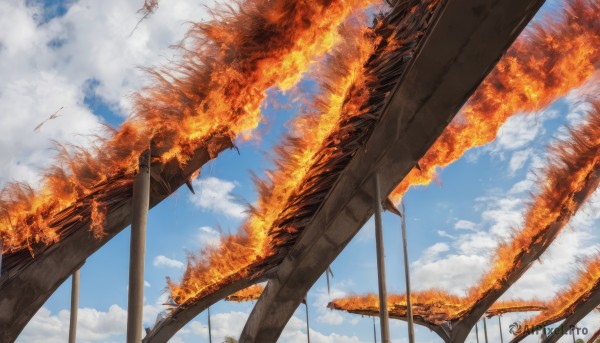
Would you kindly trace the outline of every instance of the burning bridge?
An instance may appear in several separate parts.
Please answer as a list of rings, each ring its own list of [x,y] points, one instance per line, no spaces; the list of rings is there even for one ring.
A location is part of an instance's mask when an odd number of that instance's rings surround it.
[[[460,157],[468,147],[453,147],[457,153],[440,152],[454,141],[468,141],[464,146],[476,146],[492,140],[499,126],[513,113],[546,105],[552,100],[584,82],[599,63],[600,51],[590,51],[586,72],[577,73],[568,68],[554,68],[547,77],[579,76],[544,84],[545,97],[516,97],[502,115],[481,118],[491,133],[486,141],[470,142],[465,123],[449,124],[470,97],[465,117],[498,106],[476,90],[490,71],[497,78],[496,62],[515,69],[516,54],[527,45],[519,41],[511,58],[500,60],[542,4],[543,0],[402,0],[392,2],[368,29],[344,23],[353,10],[366,7],[372,2],[365,0],[297,2],[291,0],[257,1],[242,2],[243,10],[233,16],[194,27],[190,34],[193,44],[174,74],[169,70],[152,71],[157,83],[136,97],[136,115],[110,137],[100,142],[96,151],[65,153],[68,169],[52,168],[43,190],[37,193],[20,184],[12,186],[1,200],[3,256],[0,284],[0,341],[13,342],[30,319],[57,288],[84,263],[87,258],[128,225],[132,224],[128,342],[140,342],[146,205],[154,207],[181,186],[189,183],[207,161],[216,158],[223,150],[234,147],[235,138],[255,128],[260,120],[260,105],[269,87],[292,88],[313,58],[331,50],[340,25],[349,37],[333,50],[326,81],[335,85],[323,100],[317,136],[286,141],[280,159],[292,160],[261,185],[260,202],[238,234],[230,237],[205,260],[192,264],[181,284],[170,284],[171,296],[177,306],[145,336],[144,342],[165,342],[208,306],[255,283],[269,281],[253,310],[240,337],[242,342],[275,342],[305,294],[371,216],[379,217],[383,204],[390,210],[410,185],[429,182],[436,167],[446,165]],[[598,185],[598,142],[585,147],[586,160],[578,161],[569,175],[581,177],[575,188],[563,192],[571,203],[559,203],[545,231],[532,233],[534,245],[517,249],[518,267],[494,288],[482,287],[482,294],[448,324],[442,324],[437,331],[446,342],[463,342],[477,321],[544,251],[573,214]],[[573,9],[586,9],[593,21],[598,2],[572,1]],[[509,87],[497,79],[484,83],[486,91]],[[532,60],[527,70],[537,72]],[[385,287],[383,282],[380,298],[383,303]],[[341,56],[351,57],[340,63]]]

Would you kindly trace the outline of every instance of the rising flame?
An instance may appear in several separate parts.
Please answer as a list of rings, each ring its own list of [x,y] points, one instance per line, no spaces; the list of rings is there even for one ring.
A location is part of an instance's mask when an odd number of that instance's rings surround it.
[[[36,244],[48,245],[58,242],[62,228],[55,226],[53,220],[60,212],[70,207],[93,206],[94,210],[92,230],[96,236],[101,236],[102,227],[100,210],[107,208],[97,200],[86,198],[96,186],[118,175],[124,175],[130,180],[137,169],[137,157],[147,148],[151,138],[153,145],[152,154],[165,165],[174,160],[183,167],[199,147],[206,147],[212,136],[225,135],[233,138],[243,135],[247,138],[261,121],[260,106],[270,88],[289,89],[298,81],[314,59],[328,51],[339,38],[337,28],[353,9],[364,7],[370,0],[318,0],[312,1],[268,0],[248,0],[240,2],[238,11],[228,7],[214,14],[215,19],[206,23],[194,23],[187,35],[182,59],[169,69],[149,70],[156,80],[155,84],[135,96],[135,115],[107,138],[98,140],[92,149],[62,149],[55,166],[46,172],[39,190],[35,191],[27,185],[16,183],[7,185],[0,193],[0,238],[4,240],[4,252],[28,248],[32,253]],[[79,217],[74,221],[84,221],[90,219]],[[213,157],[221,151],[212,151]]]
[[[533,251],[541,253],[548,247],[580,207],[597,187],[600,176],[600,101],[592,104],[593,108],[587,117],[587,121],[576,129],[571,131],[571,138],[567,141],[562,141],[551,148],[552,155],[540,181],[540,193],[535,196],[525,216],[523,227],[515,233],[511,241],[500,245],[497,249],[491,270],[484,275],[478,285],[469,290],[469,297],[472,307],[487,296],[510,285],[509,279],[524,272],[533,261],[529,261],[532,257],[526,254]]]
[[[277,149],[276,169],[268,172],[266,181],[258,181],[259,201],[237,235],[223,237],[220,247],[206,249],[198,255],[191,257],[181,282],[177,285],[169,280],[171,295],[175,302],[181,304],[195,301],[228,284],[244,278],[253,278],[277,266],[327,193],[345,166],[362,146],[368,137],[387,96],[390,92],[416,49],[438,4],[436,0],[424,1],[413,0],[398,2],[388,16],[379,15],[373,28],[365,28],[364,19],[349,20],[341,31],[345,39],[332,52],[317,76],[321,83],[321,92],[313,102],[314,108],[293,121],[290,135]]]
[[[494,140],[502,124],[515,114],[539,111],[570,91],[582,85],[600,66],[600,25],[598,25],[598,15],[600,8],[600,0],[569,0],[562,15],[555,17],[547,17],[547,21],[529,27],[515,42],[475,92],[461,111],[418,163],[390,195],[393,202],[398,204],[408,189],[415,185],[426,185],[430,183],[439,168],[444,167],[459,159],[469,149],[484,145]]]
[[[258,181],[259,191],[259,201],[244,224],[239,234],[223,237],[220,247],[216,249],[207,249],[199,256],[192,256],[180,286],[170,282],[172,298],[179,304],[211,290],[206,287],[217,287],[222,282],[235,275],[238,279],[248,274],[250,265],[273,254],[269,232],[282,212],[286,211],[289,199],[298,186],[304,182],[308,171],[328,135],[344,117],[361,114],[356,110],[368,95],[366,87],[356,87],[366,82],[363,65],[372,52],[373,46],[372,38],[362,26],[358,24],[361,20],[355,20],[341,28],[347,38],[333,49],[328,63],[327,74],[323,76],[332,87],[317,100],[319,104],[318,112],[302,115],[291,122],[291,134],[277,150],[278,158],[286,163],[278,163],[278,169],[269,172],[267,181]],[[349,97],[351,91],[355,96]],[[348,102],[344,102],[348,98],[352,99]]]
[[[547,308],[536,316],[526,320],[521,324],[525,327],[543,327],[557,322],[572,314],[578,303],[585,302],[593,291],[600,292],[600,256],[596,256],[586,262],[584,271],[580,272],[576,280],[571,283],[569,287],[560,292],[547,304]]]
[[[466,299],[438,290],[426,290],[428,291],[416,292],[411,293],[411,306],[413,310],[413,316],[428,324],[439,325],[454,319],[458,317],[460,310],[464,308]],[[351,296],[344,298],[336,299],[329,303],[328,307],[336,310],[340,310],[363,315],[379,316],[379,300],[377,295],[373,294],[369,294],[364,296]],[[545,308],[542,302],[534,300],[512,300],[497,302],[486,312],[487,316],[494,316],[499,314],[516,312],[539,311]],[[388,296],[388,313],[393,318],[406,318],[407,314],[407,310],[406,295],[398,295],[392,294]]]
[[[227,301],[240,302],[253,301],[259,299],[266,286],[258,284],[259,285],[253,285],[228,296],[224,299]]]
[[[466,297],[458,297],[436,290],[414,293],[411,298],[414,304],[414,313],[428,323],[438,325],[448,321],[460,320],[467,314],[484,298],[510,285],[508,280],[515,275],[521,275],[533,261],[522,260],[526,252],[537,250],[541,253],[548,247],[563,227],[597,186],[600,178],[600,102],[593,104],[593,108],[584,124],[572,131],[570,140],[562,142],[551,149],[550,163],[542,177],[541,192],[534,199],[525,217],[525,223],[522,229],[516,233],[511,241],[498,247],[491,270],[484,275],[478,285],[472,288]],[[591,287],[598,287],[600,263],[597,259],[588,265],[587,271],[582,276],[573,290],[566,291],[555,303],[548,304],[546,313],[563,313],[568,310],[573,299],[578,298]],[[351,297],[334,301],[330,307],[358,313],[378,312],[378,298],[374,294],[364,297]],[[406,300],[404,296],[391,296],[388,305],[388,311],[392,314],[401,317],[406,316]],[[523,309],[532,304],[515,301],[506,303],[498,302],[487,310],[488,315],[500,314],[513,308]]]

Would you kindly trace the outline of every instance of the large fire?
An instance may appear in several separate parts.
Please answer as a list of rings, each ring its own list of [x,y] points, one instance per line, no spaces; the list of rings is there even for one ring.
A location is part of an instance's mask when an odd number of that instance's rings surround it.
[[[426,291],[411,293],[411,301],[414,317],[427,324],[440,325],[457,318],[462,308],[464,308],[466,299],[438,290],[430,290]],[[329,303],[328,307],[334,309],[364,315],[379,316],[379,300],[377,295],[371,294],[363,296],[351,296],[344,298],[336,299]],[[516,312],[540,311],[545,308],[544,303],[534,300],[511,300],[509,301],[498,301],[485,312],[488,317],[495,316],[500,314]],[[388,312],[391,318],[405,319],[407,315],[406,295],[393,295],[388,295]]]
[[[500,294],[528,269],[531,264],[538,258],[553,241],[576,212],[596,189],[600,179],[600,102],[596,102],[587,117],[587,121],[575,129],[571,130],[571,137],[552,147],[548,166],[540,179],[540,191],[534,198],[525,216],[522,228],[513,234],[511,241],[499,245],[491,269],[484,275],[479,283],[469,291],[470,306],[468,312],[486,297]]]
[[[576,280],[571,283],[569,287],[558,293],[554,299],[547,303],[546,309],[537,315],[524,321],[521,326],[530,328],[537,327],[544,327],[555,323],[566,318],[567,316],[571,315],[579,304],[586,301],[590,296],[592,292],[600,292],[600,256],[597,256],[587,261],[585,268],[579,275]],[[525,337],[527,332],[523,332],[515,337],[517,341]]]
[[[178,285],[169,281],[172,298],[178,303],[200,298],[227,284],[243,278],[251,278],[277,265],[325,196],[339,174],[368,136],[386,96],[392,88],[413,53],[436,7],[437,1],[426,1],[408,0],[396,4],[390,15],[396,22],[390,22],[383,16],[378,17],[373,28],[367,28],[363,18],[350,20],[342,27],[341,32],[345,39],[333,49],[322,68],[318,68],[321,92],[313,102],[314,106],[312,111],[297,118],[292,122],[290,134],[277,149],[276,170],[269,171],[267,180],[258,182],[259,200],[238,234],[224,237],[219,248],[205,249],[201,254],[191,257],[182,280]]]
[[[55,224],[57,215],[69,207],[94,207],[83,217],[79,216],[71,220],[83,222],[93,218],[94,235],[102,235],[102,218],[107,206],[100,201],[100,197],[90,197],[93,189],[118,175],[130,180],[137,168],[137,158],[152,142],[154,159],[161,167],[173,160],[183,167],[199,147],[204,147],[213,136],[229,136],[232,140],[241,135],[247,138],[261,120],[260,107],[269,88],[289,89],[300,79],[312,61],[330,49],[340,37],[337,28],[353,9],[364,7],[369,0],[318,0],[312,1],[268,0],[247,0],[239,3],[239,10],[224,7],[212,21],[194,24],[187,35],[181,60],[169,69],[149,71],[157,78],[155,84],[139,93],[135,99],[135,115],[107,138],[99,140],[94,148],[87,150],[82,149],[64,150],[53,167],[47,171],[37,192],[27,185],[16,183],[8,185],[0,193],[0,239],[4,239],[3,252],[29,249],[33,253],[36,244],[49,245],[60,240],[60,227]],[[107,188],[121,186],[106,183]],[[212,152],[212,158],[218,154],[218,150]]]
[[[598,23],[598,13],[600,13],[600,0],[569,0],[561,16],[547,17],[545,21],[529,27],[515,42],[475,92],[460,112],[419,162],[418,167],[413,169],[389,196],[397,204],[409,188],[415,185],[425,185],[430,183],[439,168],[446,166],[459,159],[469,149],[484,145],[494,140],[502,124],[514,114],[539,111],[570,91],[582,85],[600,66],[600,27]]]
[[[225,298],[226,301],[239,302],[253,301],[259,299],[266,286],[259,284],[257,285],[253,285],[234,293],[230,295]]]
[[[414,293],[411,297],[414,307],[414,314],[429,324],[439,325],[448,321],[458,321],[473,310],[484,298],[499,295],[518,278],[543,251],[549,246],[569,220],[598,186],[600,179],[600,103],[594,103],[586,122],[571,132],[570,140],[562,141],[551,149],[552,154],[542,178],[541,191],[534,198],[525,218],[525,223],[522,229],[516,233],[511,241],[498,247],[491,269],[469,293],[466,297],[459,297],[435,290]],[[559,296],[556,301],[547,305],[547,309],[540,316],[563,314],[568,311],[574,299],[578,299],[591,288],[598,287],[600,260],[596,260],[588,264],[587,270],[572,289]],[[332,302],[332,308],[358,313],[378,313],[378,299],[374,294],[363,297],[350,297]],[[489,316],[540,304],[515,301],[505,303],[497,302],[485,311]],[[390,296],[388,304],[390,315],[401,317],[406,317],[406,296]],[[537,256],[527,256],[533,250]]]

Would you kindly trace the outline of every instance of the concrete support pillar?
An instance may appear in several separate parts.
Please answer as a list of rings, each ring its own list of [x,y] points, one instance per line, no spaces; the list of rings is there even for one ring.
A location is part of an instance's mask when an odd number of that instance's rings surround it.
[[[488,338],[487,331],[486,320],[484,316],[483,320],[484,332],[485,343],[488,343]]]
[[[76,343],[76,331],[77,327],[78,307],[79,294],[80,276],[80,269],[78,269],[71,275],[72,281],[71,299],[70,318],[69,336],[68,341],[70,343]]]
[[[309,314],[307,298],[306,296],[304,299],[305,308],[306,312],[306,321],[307,339],[307,343],[310,343],[310,333],[309,318]]]
[[[382,211],[382,202],[379,177],[378,173],[375,173],[374,177],[375,195],[374,199],[375,221],[376,241],[377,259],[379,294],[380,315],[381,339],[382,343],[390,343],[389,324],[389,317],[387,303],[387,296],[385,268],[384,248],[382,226],[382,219],[381,215]]]
[[[210,308],[209,306],[207,310],[208,312],[208,323],[209,339],[209,343],[212,343],[212,336],[211,323]]]
[[[402,204],[402,215],[401,222],[403,246],[404,263],[404,267],[406,284],[407,308],[408,334],[409,339],[409,343],[415,343],[414,328],[413,315],[411,301],[411,295],[410,276],[408,258],[406,231],[406,212],[405,207],[403,202]]]
[[[377,342],[376,328],[375,317],[373,317],[373,318],[373,327],[374,339],[374,343],[378,343]]]
[[[144,288],[144,272],[146,241],[146,227],[150,196],[150,150],[148,149],[140,156],[139,163],[139,171],[135,178],[133,186],[132,215],[130,251],[129,285],[128,304],[127,333],[127,343],[141,343]]]

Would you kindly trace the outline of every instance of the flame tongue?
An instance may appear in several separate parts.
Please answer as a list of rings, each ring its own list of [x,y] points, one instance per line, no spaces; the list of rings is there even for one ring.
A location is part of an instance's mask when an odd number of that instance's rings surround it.
[[[600,27],[597,22],[600,11],[600,1],[570,0],[564,14],[559,19],[536,25],[526,31],[511,47],[493,70],[478,88],[461,111],[419,162],[419,169],[414,168],[393,192],[390,196],[395,203],[399,203],[406,192],[412,186],[429,184],[434,177],[437,168],[446,166],[460,158],[468,149],[486,144],[494,140],[502,124],[513,115],[524,112],[533,112],[543,109],[558,98],[565,95],[571,90],[580,86],[600,67]]]
[[[184,58],[173,68],[151,72],[156,78],[155,84],[136,95],[136,117],[127,121],[110,138],[100,140],[93,150],[76,149],[70,153],[64,148],[55,166],[48,171],[40,191],[35,193],[29,186],[17,184],[7,186],[0,192],[0,236],[4,241],[3,252],[31,248],[34,243],[51,244],[59,241],[62,228],[50,225],[54,216],[71,206],[84,206],[92,208],[94,235],[102,235],[102,212],[111,210],[97,201],[78,202],[96,186],[116,175],[131,175],[136,171],[138,155],[146,149],[151,137],[154,145],[153,154],[158,154],[163,164],[175,160],[183,167],[199,148],[208,145],[213,136],[224,135],[233,138],[243,135],[247,138],[261,120],[260,107],[268,88],[289,89],[296,83],[315,58],[329,50],[338,39],[337,27],[353,9],[366,6],[370,0],[318,0],[314,1],[264,0],[248,0],[241,3],[239,11],[225,9],[226,13],[215,14],[216,19],[207,23],[195,24],[188,33]],[[119,185],[105,184],[104,192],[113,192],[109,188]],[[212,157],[221,151],[215,150]]]
[[[572,282],[568,289],[566,289],[557,294],[557,296],[549,302],[546,309],[538,315],[523,322],[523,327],[541,327],[553,324],[563,319],[572,314],[575,309],[575,305],[579,302],[585,301],[590,297],[590,293],[594,291],[599,293],[600,289],[600,255],[587,261],[585,270],[579,274],[578,278]]]
[[[456,318],[460,311],[466,304],[465,299],[439,290],[428,290],[430,291],[415,292],[411,294],[411,301],[414,316],[429,324],[440,325]],[[379,304],[378,297],[372,293],[364,296],[351,296],[346,298],[336,299],[329,303],[328,307],[353,313],[370,315],[375,316],[379,316]],[[487,314],[491,316],[501,313],[533,311],[537,311],[544,308],[544,304],[538,301],[510,300],[512,301],[501,301],[496,303],[488,310]],[[395,318],[406,318],[407,312],[406,295],[392,295],[388,295],[388,311],[390,315]]]
[[[552,242],[571,218],[598,186],[600,178],[600,103],[594,103],[586,123],[572,131],[570,141],[564,141],[552,148],[554,156],[550,160],[544,178],[540,179],[542,183],[540,194],[536,195],[525,216],[525,221],[521,230],[515,234],[512,240],[508,243],[500,245],[495,254],[496,258],[490,271],[486,273],[478,285],[470,290],[469,298],[472,308],[487,297],[509,286],[525,271],[531,263],[539,257]]]
[[[293,121],[291,134],[278,149],[277,169],[268,173],[268,181],[258,182],[260,194],[258,204],[244,225],[242,234],[226,237],[219,248],[205,251],[198,256],[192,257],[180,285],[169,282],[172,297],[177,303],[192,302],[242,277],[251,279],[278,265],[326,196],[328,191],[347,164],[368,138],[372,128],[377,119],[386,96],[392,89],[411,57],[436,8],[437,1],[412,0],[399,2],[386,17],[382,16],[374,28],[366,30],[360,21],[350,20],[342,28],[345,40],[335,47],[320,74],[323,92],[314,101],[314,113],[310,112]]]

